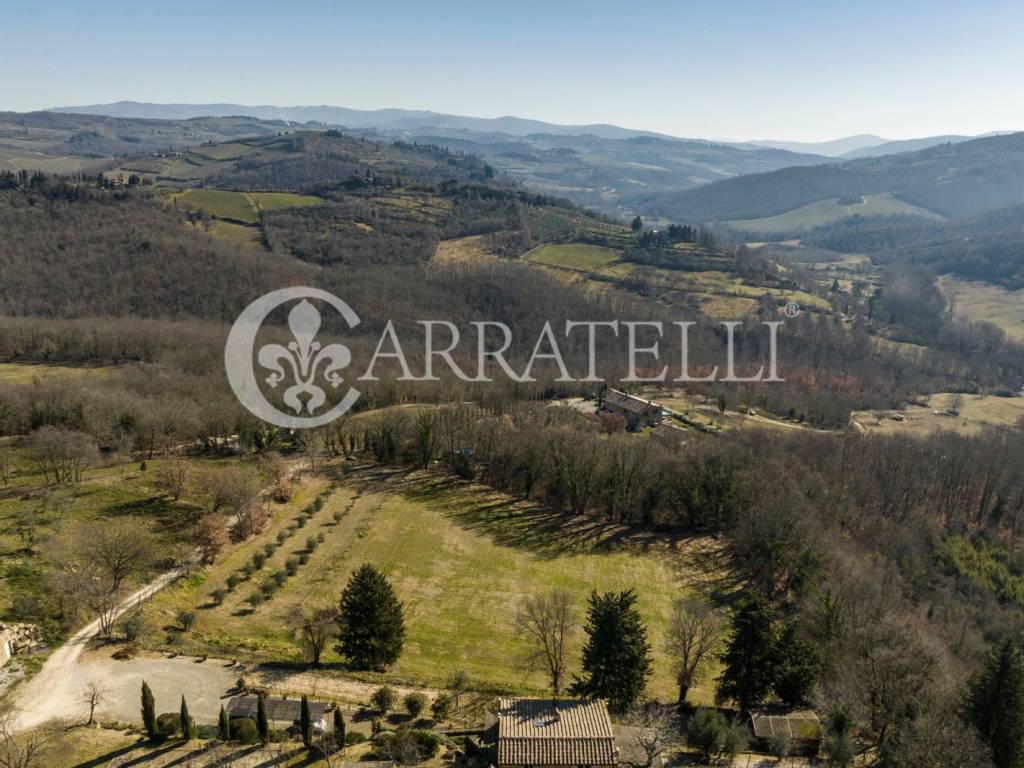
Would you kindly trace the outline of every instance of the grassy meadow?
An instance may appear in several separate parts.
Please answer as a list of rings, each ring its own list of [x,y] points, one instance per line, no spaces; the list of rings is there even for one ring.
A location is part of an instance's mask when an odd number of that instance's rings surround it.
[[[572,244],[546,244],[532,250],[524,257],[528,262],[549,266],[586,272],[593,272],[611,263],[620,257],[620,252],[613,249],[600,246],[578,243]]]
[[[755,232],[769,234],[778,234],[808,230],[854,216],[913,215],[934,219],[941,219],[938,215],[926,209],[904,202],[886,194],[864,196],[860,202],[849,204],[840,202],[840,198],[833,198],[808,204],[778,215],[754,219],[725,221],[726,226],[741,232]]]
[[[952,307],[954,315],[971,321],[992,323],[1003,330],[1011,338],[1018,341],[1024,340],[1024,289],[1010,290],[993,284],[960,279],[949,275],[944,275],[937,280],[939,287]]]
[[[575,521],[486,490],[427,473],[362,467],[331,471],[335,479],[309,479],[260,536],[235,548],[212,568],[163,592],[147,607],[148,644],[165,648],[167,630],[182,609],[196,612],[195,628],[181,641],[183,651],[251,661],[301,660],[301,651],[284,622],[290,608],[336,604],[350,572],[361,563],[372,562],[387,573],[405,606],[407,637],[402,657],[384,678],[397,683],[441,685],[456,671],[466,669],[477,687],[524,692],[543,691],[546,681],[541,671],[524,668],[527,646],[514,629],[515,609],[524,596],[558,586],[572,591],[582,617],[588,592],[635,588],[650,633],[656,670],[648,692],[664,700],[674,695],[673,677],[662,640],[673,599],[686,593],[699,578],[697,544],[632,533],[594,520]],[[281,533],[287,537],[257,572],[234,588],[221,605],[214,605],[209,595]],[[252,607],[247,600],[288,558],[308,558],[265,603]],[[301,528],[290,530],[300,509],[326,490],[326,504]],[[571,655],[575,672],[583,635],[577,633]],[[328,666],[341,666],[333,649],[324,657]],[[695,695],[709,701],[711,689],[700,689]],[[310,552],[306,539],[324,538]]]
[[[315,196],[281,192],[239,192],[194,188],[172,195],[172,202],[179,207],[189,210],[200,210],[213,217],[251,225],[259,221],[260,210],[273,210],[290,207],[302,207],[319,204],[323,201]]]

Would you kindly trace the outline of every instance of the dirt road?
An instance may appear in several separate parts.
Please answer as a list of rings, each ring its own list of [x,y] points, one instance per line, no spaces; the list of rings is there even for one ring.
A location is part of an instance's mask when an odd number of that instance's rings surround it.
[[[78,674],[78,660],[88,642],[100,633],[100,621],[96,620],[84,627],[49,657],[40,672],[14,692],[13,703],[17,713],[15,728],[19,731],[37,726],[53,718],[71,716],[82,709],[76,700],[81,686]],[[180,576],[183,571],[176,569],[165,573],[130,596],[118,607],[117,617],[136,606]]]

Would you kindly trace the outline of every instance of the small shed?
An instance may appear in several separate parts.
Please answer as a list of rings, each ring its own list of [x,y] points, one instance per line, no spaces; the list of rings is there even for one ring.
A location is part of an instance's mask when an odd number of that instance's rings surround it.
[[[811,757],[817,755],[821,745],[822,733],[821,725],[816,713],[808,709],[794,709],[779,706],[756,709],[750,712],[750,726],[753,732],[753,747],[759,751],[766,752],[774,735],[780,733],[788,735],[791,745],[791,754]]]
[[[264,698],[264,707],[268,721],[273,728],[284,729],[299,725],[301,717],[301,699],[268,698]],[[230,719],[243,718],[257,719],[259,696],[250,695],[230,698],[225,711]],[[326,713],[329,705],[321,702],[308,701],[310,715],[314,730],[322,732],[327,730],[327,722]]]

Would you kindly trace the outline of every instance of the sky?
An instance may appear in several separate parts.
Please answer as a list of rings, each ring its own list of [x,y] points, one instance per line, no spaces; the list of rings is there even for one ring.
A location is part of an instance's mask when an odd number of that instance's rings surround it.
[[[175,0],[171,3],[44,0],[35,4],[1,0],[0,110],[21,111],[117,101],[307,105],[325,104],[364,109],[395,107],[486,117],[512,115],[563,124],[609,123],[684,137],[818,141],[866,132],[896,138],[1024,129],[1024,4],[1018,0],[849,2],[777,0],[749,2],[519,0],[349,2]]]

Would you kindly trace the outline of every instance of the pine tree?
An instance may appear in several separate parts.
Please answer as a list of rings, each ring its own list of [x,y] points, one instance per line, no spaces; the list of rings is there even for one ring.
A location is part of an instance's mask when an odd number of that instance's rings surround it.
[[[157,735],[155,701],[155,699],[147,683],[143,680],[141,694],[141,711],[142,719],[147,735],[150,739],[155,739]]]
[[[982,738],[991,749],[993,764],[998,768],[1017,768],[1024,764],[1024,661],[1011,640],[1007,640],[1001,646],[990,653],[982,668],[969,682],[965,705],[965,716],[978,730]]]
[[[345,745],[346,735],[346,725],[340,707],[336,707],[334,711],[333,719],[334,737],[334,741],[338,749],[342,749]]]
[[[371,565],[367,564],[362,566],[353,573],[341,597],[339,620],[340,625],[338,652],[346,656],[354,669],[380,671],[397,660],[401,652],[405,633],[402,606],[386,577]]]
[[[269,743],[270,731],[265,705],[264,697],[261,693],[258,697],[257,716],[257,729],[261,743],[265,744]]]
[[[724,669],[719,679],[718,698],[720,702],[734,699],[744,711],[764,700],[774,685],[777,656],[777,645],[774,624],[774,615],[769,605],[760,596],[753,596],[744,601],[734,615],[732,626],[732,637],[723,658]]]
[[[643,221],[641,217],[637,214],[631,222],[631,230],[634,232],[640,232],[643,228]]]
[[[181,699],[180,716],[180,731],[183,739],[187,742],[193,738],[194,734],[194,724],[190,716],[184,695],[183,695]]]
[[[636,596],[632,589],[620,593],[590,594],[586,631],[588,638],[583,654],[582,664],[584,677],[577,677],[570,689],[571,693],[589,698],[606,699],[611,713],[620,714],[627,712],[643,694],[647,679],[652,673],[649,642],[646,629],[635,606]]]
[[[300,730],[303,743],[307,748],[312,744],[312,722],[308,700],[306,695],[303,695],[301,700],[300,713]]]
[[[223,706],[221,706],[218,721],[218,739],[223,742],[226,742],[230,741],[230,724],[225,710]]]

